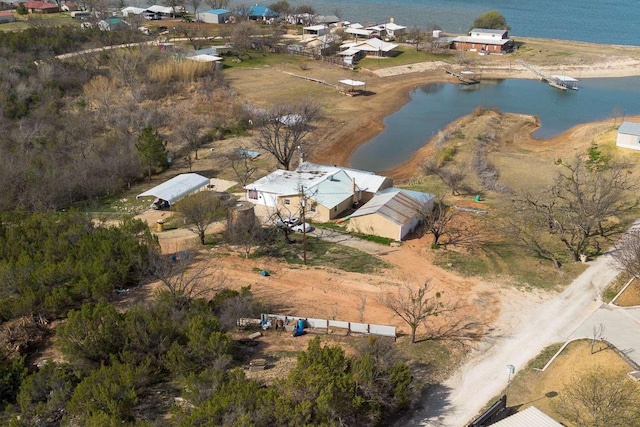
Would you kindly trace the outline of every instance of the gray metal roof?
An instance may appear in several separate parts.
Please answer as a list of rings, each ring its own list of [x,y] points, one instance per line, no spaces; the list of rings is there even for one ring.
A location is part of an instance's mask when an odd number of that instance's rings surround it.
[[[381,194],[377,194],[363,206],[350,216],[352,218],[374,214],[380,215],[398,225],[404,225],[408,223],[418,216],[422,205],[411,197],[402,192],[399,191],[395,192],[390,192]]]
[[[633,135],[640,136],[640,123],[629,122],[625,121],[619,126],[618,133],[628,134]]]
[[[490,425],[492,427],[562,427],[564,426],[535,407],[531,406],[524,410],[508,417],[498,422]]]
[[[210,183],[210,179],[195,173],[187,173],[185,174],[181,174],[151,189],[136,196],[136,198],[147,197],[156,197],[167,201],[172,204],[184,197],[204,187]]]

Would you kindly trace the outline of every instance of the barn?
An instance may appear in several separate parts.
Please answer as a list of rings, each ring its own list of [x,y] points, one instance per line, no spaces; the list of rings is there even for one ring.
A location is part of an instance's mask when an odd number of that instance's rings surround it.
[[[213,9],[204,12],[198,13],[197,20],[205,23],[222,24],[228,22],[232,15],[231,11],[224,9]]]
[[[210,184],[210,179],[195,173],[186,173],[178,175],[171,179],[160,184],[155,187],[136,196],[136,199],[143,198],[152,198],[168,202],[170,207],[176,202],[185,197],[191,194],[204,189]]]

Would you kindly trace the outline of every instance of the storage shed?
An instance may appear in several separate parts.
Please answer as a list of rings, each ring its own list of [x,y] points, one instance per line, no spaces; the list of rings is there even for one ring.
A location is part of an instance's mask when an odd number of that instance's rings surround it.
[[[376,194],[372,199],[350,216],[348,227],[348,231],[379,236],[401,241],[418,225],[424,204],[399,189],[390,189],[384,192]]]
[[[227,22],[231,17],[231,11],[224,9],[213,9],[202,13],[198,13],[197,20],[205,23],[222,24]]]
[[[206,188],[210,183],[210,179],[195,173],[181,174],[155,187],[136,196],[136,198],[151,197],[167,201],[171,205],[183,198],[191,194]]]
[[[625,121],[619,127],[617,135],[616,146],[640,151],[640,123],[629,122]]]

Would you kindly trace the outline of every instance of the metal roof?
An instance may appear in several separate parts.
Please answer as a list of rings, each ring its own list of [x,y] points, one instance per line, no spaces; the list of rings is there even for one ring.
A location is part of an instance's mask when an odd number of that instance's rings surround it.
[[[356,190],[374,193],[380,190],[388,180],[386,177],[377,175],[371,172],[334,166],[320,165],[304,162],[295,171],[277,170],[246,186],[245,189],[274,194],[281,197],[298,194],[302,186],[311,199],[327,207],[331,208],[353,195],[352,184],[355,180]]]
[[[560,427],[564,426],[535,407],[531,406],[524,410],[495,423],[491,424],[491,427]]]
[[[618,133],[640,136],[640,123],[629,122],[625,121],[626,122],[622,122],[618,129]]]
[[[421,204],[412,198],[402,192],[398,191],[396,192],[380,193],[376,195],[363,206],[350,216],[352,218],[374,214],[378,214],[394,223],[402,226],[416,218],[421,208]]]
[[[195,173],[187,173],[185,174],[181,174],[151,189],[136,196],[136,198],[147,197],[154,197],[166,200],[171,204],[172,204],[191,193],[203,188],[210,183],[210,179]]]

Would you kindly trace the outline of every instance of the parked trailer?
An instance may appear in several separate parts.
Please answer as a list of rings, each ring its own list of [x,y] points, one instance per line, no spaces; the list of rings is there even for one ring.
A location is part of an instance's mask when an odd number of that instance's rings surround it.
[[[72,12],[71,13],[71,17],[75,19],[79,19],[88,18],[90,17],[90,12],[86,11],[74,11]]]

